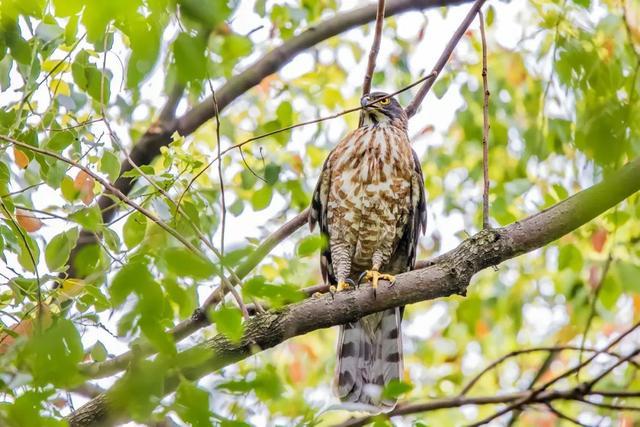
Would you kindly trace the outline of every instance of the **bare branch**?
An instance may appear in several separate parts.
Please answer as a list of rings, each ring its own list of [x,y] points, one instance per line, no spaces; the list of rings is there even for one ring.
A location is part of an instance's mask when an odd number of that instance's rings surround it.
[[[488,141],[490,125],[489,124],[489,99],[490,93],[488,88],[487,63],[487,53],[486,38],[484,24],[484,16],[480,9],[478,13],[482,45],[482,68],[483,90],[483,134],[482,138],[483,154],[483,226],[484,230],[490,228],[489,217],[489,184],[490,186],[488,171]]]
[[[375,70],[376,61],[380,46],[384,20],[385,8],[385,0],[378,0],[378,5],[376,15],[375,29],[373,42],[370,51],[362,89],[362,96],[367,95],[370,93],[373,74]]]
[[[451,54],[467,29],[486,0],[476,0],[469,12],[452,37],[442,53],[432,71],[432,74],[439,75],[448,61]],[[427,80],[410,103],[405,110],[409,118],[415,114],[435,81],[435,79],[431,80]]]

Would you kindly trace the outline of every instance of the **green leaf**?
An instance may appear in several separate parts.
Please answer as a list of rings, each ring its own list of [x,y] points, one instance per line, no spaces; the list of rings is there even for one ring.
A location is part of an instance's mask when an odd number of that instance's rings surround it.
[[[10,171],[8,167],[4,162],[0,162],[0,195],[4,195],[9,192],[8,191],[8,185],[10,182]]]
[[[165,262],[170,271],[180,277],[190,277],[196,279],[205,279],[210,277],[215,274],[217,270],[214,264],[198,255],[183,247],[173,247],[164,251],[163,256]]]
[[[56,271],[65,265],[69,257],[71,250],[75,247],[78,236],[78,228],[72,228],[72,229],[59,234],[52,238],[45,250],[45,261],[50,271]]]
[[[451,84],[451,79],[450,74],[446,74],[438,79],[433,86],[433,92],[439,100],[445,95]]]
[[[272,186],[277,183],[281,169],[282,168],[278,165],[273,163],[269,163],[265,168],[264,174],[264,178],[267,183],[268,184]]]
[[[121,243],[119,235],[113,230],[107,227],[103,231],[103,238],[106,245],[111,251],[115,252],[119,252]]]
[[[82,0],[53,0],[54,8],[55,6],[56,15],[63,17],[77,14],[81,9],[83,5]]]
[[[127,248],[131,249],[141,243],[145,236],[147,225],[147,217],[137,211],[128,217],[123,227],[123,236],[124,242]]]
[[[40,255],[40,251],[39,247],[34,239],[23,231],[21,230],[17,233],[22,233],[22,236],[18,238],[18,243],[20,250],[18,256],[18,260],[21,266],[26,270],[31,272],[35,272],[35,266],[33,261],[35,260],[36,266],[38,262]],[[25,246],[25,239],[27,243]]]
[[[153,16],[148,19],[141,18],[130,20],[126,31],[130,39],[132,52],[127,67],[127,87],[132,88],[136,88],[149,74],[157,62],[160,51],[161,32],[158,28],[158,24],[153,20],[159,18]]]
[[[259,211],[264,209],[269,206],[273,193],[272,186],[266,185],[260,189],[254,192],[251,197],[251,202],[252,206],[255,211]]]
[[[606,309],[610,310],[614,308],[616,303],[622,292],[622,286],[617,276],[613,274],[608,274],[602,283],[600,291],[598,295],[599,300]]]
[[[81,225],[85,228],[91,231],[99,231],[102,226],[102,216],[98,207],[96,205],[91,207],[82,209],[69,215],[69,218],[74,221]],[[64,178],[63,183],[64,185]]]
[[[154,282],[153,277],[144,263],[138,261],[134,261],[131,263],[127,264],[117,272],[112,281],[109,291],[112,298],[113,305],[117,306],[123,303],[128,296],[138,288],[146,286]]]
[[[398,379],[393,379],[386,385],[381,396],[385,399],[395,399],[402,395],[407,393],[413,389],[413,385],[397,380]]]
[[[558,266],[559,270],[562,270],[568,268],[576,272],[580,272],[583,267],[583,258],[581,253],[576,246],[571,244],[568,244],[561,247],[559,253],[558,262]]]
[[[223,38],[222,49],[222,53],[223,57],[236,59],[247,55],[251,52],[252,48],[252,43],[247,37],[241,36],[235,34],[231,34]],[[282,104],[287,104],[286,102]]]
[[[108,355],[108,351],[104,345],[101,341],[97,341],[91,349],[91,359],[95,362],[101,362],[107,359]]]
[[[276,111],[276,114],[279,122],[284,126],[288,126],[292,124],[293,118],[293,108],[290,102],[287,101],[280,103]]]
[[[210,316],[212,320],[216,325],[218,332],[226,336],[231,342],[239,342],[243,336],[244,326],[242,322],[242,314],[238,308],[223,306],[217,310],[210,313]]]
[[[180,33],[174,42],[173,47],[173,53],[175,62],[177,69],[177,74],[178,80],[182,83],[187,83],[196,80],[201,80],[206,77],[207,58],[205,53],[206,49],[205,41],[203,37],[195,36],[190,36],[184,33]]]
[[[311,255],[322,248],[326,246],[326,238],[321,235],[313,235],[307,237],[300,241],[298,245],[297,252],[298,256],[303,257]]]
[[[46,148],[55,151],[62,151],[74,142],[76,135],[71,131],[60,131],[54,132],[52,137],[48,140],[46,144]]]
[[[614,263],[612,274],[613,273],[618,276],[623,289],[630,292],[638,293],[640,290],[640,266],[637,265],[630,262],[622,261],[618,261]]]
[[[210,29],[214,28],[225,20],[230,15],[231,10],[228,4],[227,0],[178,0],[178,4],[181,12],[184,16],[200,24],[206,29]]]
[[[194,384],[185,380],[182,380],[176,392],[175,405],[175,410],[184,422],[191,426],[200,427],[212,425],[210,419],[211,413],[209,405],[209,393],[201,389]]]
[[[80,196],[80,191],[75,187],[73,179],[69,176],[65,175],[62,179],[60,186],[61,191],[63,196],[65,200],[72,202],[76,200]]]
[[[304,293],[300,291],[300,289],[295,286],[287,284],[268,284],[263,276],[255,276],[245,282],[242,288],[242,295],[249,298],[255,297],[267,300],[270,306],[275,307],[280,307],[287,304],[303,300],[305,297]]]
[[[77,369],[77,365],[83,360],[83,349],[80,335],[71,321],[63,318],[57,318],[51,327],[40,333],[36,333],[30,340],[24,351],[24,356],[34,378],[35,383],[41,385],[52,384],[59,387],[70,387],[82,382],[82,378]]]
[[[76,273],[76,277],[85,277],[87,276],[103,270],[104,264],[103,266],[105,255],[103,249],[99,244],[89,244],[82,247],[77,253],[73,259],[73,266]]]
[[[118,177],[120,173],[120,162],[117,156],[113,153],[111,151],[105,150],[101,159],[100,164],[100,172],[107,174],[108,178],[110,182],[114,182]]]
[[[123,411],[130,417],[140,422],[145,422],[149,420],[151,412],[155,409],[162,398],[165,384],[165,376],[160,374],[168,369],[161,358],[153,361],[144,360],[138,361],[130,367],[124,377],[113,386],[112,393],[114,400],[120,403]]]

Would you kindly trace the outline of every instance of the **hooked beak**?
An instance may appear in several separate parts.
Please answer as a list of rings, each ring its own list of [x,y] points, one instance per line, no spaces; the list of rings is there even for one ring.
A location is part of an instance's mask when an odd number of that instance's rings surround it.
[[[367,105],[370,103],[371,99],[369,95],[366,95],[361,98],[361,106],[366,110],[370,110],[368,109],[372,108]]]

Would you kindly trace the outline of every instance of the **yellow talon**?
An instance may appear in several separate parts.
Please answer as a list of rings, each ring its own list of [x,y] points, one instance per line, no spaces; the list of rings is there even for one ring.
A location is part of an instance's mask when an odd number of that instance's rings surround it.
[[[377,289],[378,283],[380,279],[389,281],[392,285],[395,281],[395,276],[389,274],[381,273],[375,270],[367,270],[364,279],[370,281],[374,290]]]
[[[346,281],[339,281],[337,285],[336,291],[339,292],[346,290],[347,290],[351,287],[350,286]]]

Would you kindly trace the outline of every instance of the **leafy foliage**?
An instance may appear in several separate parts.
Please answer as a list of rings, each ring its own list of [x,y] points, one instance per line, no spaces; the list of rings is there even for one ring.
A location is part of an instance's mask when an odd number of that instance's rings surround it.
[[[77,367],[111,360],[117,354],[149,344],[158,355],[152,359],[137,359],[115,387],[115,398],[137,422],[170,417],[191,425],[310,424],[344,421],[345,410],[326,410],[335,355],[334,330],[320,330],[212,374],[200,383],[181,377],[175,395],[165,399],[162,372],[193,366],[210,355],[179,352],[175,337],[165,331],[190,316],[226,275],[249,262],[263,239],[281,223],[306,208],[322,163],[339,137],[357,125],[357,114],[271,135],[224,155],[219,176],[215,165],[200,174],[219,148],[356,105],[370,29],[364,27],[327,40],[277,74],[265,78],[220,114],[219,142],[214,119],[192,132],[181,127],[158,157],[132,170],[120,167],[126,152],[144,149],[144,133],[162,133],[160,94],[185,91],[177,111],[208,108],[204,95],[232,79],[265,52],[345,8],[334,0],[275,3],[214,0],[51,0],[5,0],[0,5],[0,134],[10,139],[0,139],[0,304],[0,392],[0,425],[59,426],[88,380]],[[628,0],[623,14],[617,1],[533,1],[524,5],[490,4],[487,14],[489,45],[491,218],[495,225],[504,225],[557,203],[640,155],[640,23],[632,17],[640,11]],[[637,194],[598,219],[552,245],[479,275],[467,296],[409,306],[405,315],[406,380],[390,385],[383,393],[410,400],[452,396],[491,360],[528,345],[581,344],[593,306],[595,314],[585,341],[591,347],[638,319],[640,207]],[[451,248],[480,225],[482,110],[480,40],[471,29],[410,128],[422,160],[430,212],[428,235],[421,240],[420,258],[430,257]],[[301,289],[319,283],[317,253],[327,244],[319,236],[295,235],[244,277],[239,298],[275,309],[305,298]],[[381,59],[373,86],[394,90],[411,83],[427,65],[422,59],[433,27],[456,22],[442,10],[387,19]],[[490,395],[527,385],[543,361],[539,353],[520,356],[476,384],[474,393]],[[232,297],[208,313],[213,326],[197,337],[219,331],[233,345],[241,340],[247,324]],[[73,164],[81,164],[98,177],[115,184],[137,179],[127,197],[155,216],[198,251],[193,251],[144,213],[130,207]],[[414,416],[416,425],[457,425],[471,422],[492,409],[475,407],[468,411],[443,411]],[[569,414],[605,415],[632,424],[638,417],[565,402],[560,407]],[[637,389],[638,381],[629,369],[609,378],[610,385]],[[525,424],[554,421],[553,414],[528,412],[522,416]],[[574,364],[578,355],[559,357],[551,372]],[[521,8],[515,24],[503,16]],[[102,211],[109,200],[115,200],[116,208]],[[411,94],[398,95],[405,106]]]

